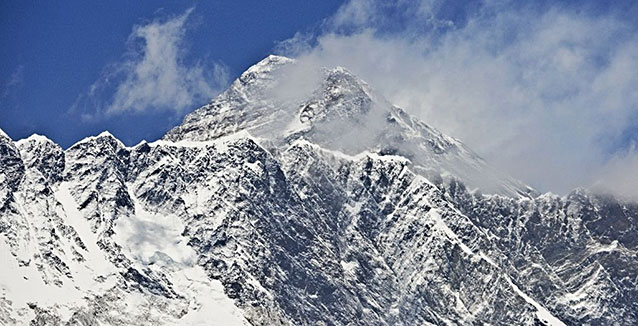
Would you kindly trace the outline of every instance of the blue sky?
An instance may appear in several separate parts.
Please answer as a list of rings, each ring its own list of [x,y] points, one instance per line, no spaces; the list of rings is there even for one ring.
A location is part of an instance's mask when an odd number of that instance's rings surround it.
[[[275,44],[292,36],[299,30],[312,28],[336,11],[341,1],[326,1],[308,2],[274,0],[270,1],[168,1],[159,2],[147,1],[115,1],[103,2],[69,1],[3,1],[0,5],[0,46],[0,86],[2,90],[0,101],[0,127],[16,140],[34,133],[43,134],[66,147],[86,136],[109,130],[128,144],[133,144],[142,139],[155,139],[179,122],[185,111],[147,109],[140,113],[127,112],[90,121],[81,118],[80,112],[69,112],[72,106],[105,72],[108,66],[121,62],[131,45],[126,43],[135,26],[147,24],[156,19],[168,19],[182,14],[190,8],[194,8],[187,22],[183,43],[188,49],[183,58],[185,67],[200,61],[205,69],[219,63],[228,69],[228,77],[232,79],[248,67],[270,53]],[[101,96],[108,98],[111,94],[106,90]],[[206,103],[196,103],[191,109]]]
[[[419,0],[275,1],[219,1],[125,2],[91,3],[84,1],[31,2],[6,0],[0,6],[0,127],[16,140],[38,132],[66,147],[84,137],[108,130],[129,145],[159,138],[185,115],[205,103],[248,67],[272,52],[291,56],[310,67],[343,66],[358,75],[392,102],[446,133],[460,139],[498,168],[544,191],[564,193],[578,186],[613,188],[638,196],[638,115],[638,3],[629,0],[601,1]]]

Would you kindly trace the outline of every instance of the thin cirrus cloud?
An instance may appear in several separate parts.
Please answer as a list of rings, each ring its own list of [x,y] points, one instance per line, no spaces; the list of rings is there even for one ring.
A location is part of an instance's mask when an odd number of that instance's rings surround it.
[[[156,19],[149,23],[135,26],[128,39],[128,50],[120,62],[113,63],[105,67],[100,79],[93,83],[86,93],[80,95],[72,107],[70,112],[79,112],[83,120],[93,120],[125,113],[140,113],[152,111],[172,111],[179,114],[192,107],[205,102],[227,84],[228,76],[227,69],[221,64],[206,65],[201,62],[187,64],[185,60],[186,55],[185,36],[188,29],[187,23],[193,8],[178,16]]]
[[[302,62],[317,66],[345,66],[368,82],[391,101],[445,132],[462,140],[493,164],[520,179],[544,191],[565,193],[576,187],[598,185],[605,189],[638,196],[638,182],[628,176],[638,174],[636,151],[627,149],[626,131],[635,128],[638,104],[638,48],[637,25],[611,10],[595,12],[582,8],[554,5],[526,5],[505,1],[486,1],[476,5],[451,7],[455,1],[398,1],[391,4],[370,0],[351,0],[326,22],[322,33],[310,35],[299,34],[280,44],[279,52],[297,57]]]
[[[0,99],[4,99],[10,96],[11,92],[19,88],[23,85],[24,81],[24,66],[20,64],[13,72],[9,77],[7,81],[4,83],[0,97]]]

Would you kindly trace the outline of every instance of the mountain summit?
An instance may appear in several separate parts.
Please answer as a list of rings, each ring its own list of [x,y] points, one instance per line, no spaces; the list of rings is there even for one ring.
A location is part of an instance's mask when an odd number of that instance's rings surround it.
[[[175,141],[183,140],[198,141],[211,140],[243,130],[255,137],[271,141],[277,148],[303,138],[328,150],[333,150],[350,155],[368,152],[399,155],[409,159],[416,170],[431,177],[455,177],[464,181],[468,186],[488,192],[514,196],[527,196],[535,191],[521,183],[500,174],[490,167],[476,154],[459,141],[442,133],[413,117],[375,93],[366,83],[342,67],[317,71],[296,65],[295,60],[271,55],[246,71],[224,92],[209,104],[186,116],[183,123],[167,133],[164,139]]]
[[[579,190],[564,197],[537,194],[534,190],[495,171],[458,140],[448,137],[384,100],[364,82],[342,67],[312,71],[290,59],[271,55],[242,74],[224,93],[191,114],[160,140],[127,147],[109,133],[89,137],[64,150],[41,135],[14,142],[0,131],[0,324],[73,325],[165,325],[633,325],[638,323],[638,252],[638,205]]]

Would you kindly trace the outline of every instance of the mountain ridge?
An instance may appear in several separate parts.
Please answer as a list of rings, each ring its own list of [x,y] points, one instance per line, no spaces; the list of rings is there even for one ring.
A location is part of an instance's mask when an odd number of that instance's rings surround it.
[[[271,56],[252,67],[211,103],[188,115],[182,124],[157,141],[127,147],[108,132],[79,141],[64,151],[52,142],[37,136],[14,142],[0,130],[0,254],[9,264],[1,268],[0,301],[0,322],[7,324],[78,325],[82,324],[135,325],[142,317],[150,324],[301,325],[481,325],[567,325],[632,324],[638,321],[636,275],[638,205],[579,190],[566,196],[538,195],[520,183],[504,179],[503,194],[484,194],[465,185],[465,175],[489,170],[484,162],[458,141],[442,134],[373,94],[372,89],[342,67],[315,73],[321,78],[299,97],[277,83],[296,73],[293,59]]]

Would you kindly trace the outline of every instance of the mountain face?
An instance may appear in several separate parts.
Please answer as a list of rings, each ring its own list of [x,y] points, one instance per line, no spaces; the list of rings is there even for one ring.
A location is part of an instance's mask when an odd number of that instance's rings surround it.
[[[543,325],[638,325],[638,205],[579,189],[564,197],[542,194],[496,171],[457,140],[444,135],[381,98],[370,87],[342,67],[312,73],[317,82],[299,86],[296,61],[271,55],[245,72],[226,92],[191,114],[160,140],[127,147],[107,132],[83,140],[65,150],[41,135],[14,142],[0,131],[0,325]]]

